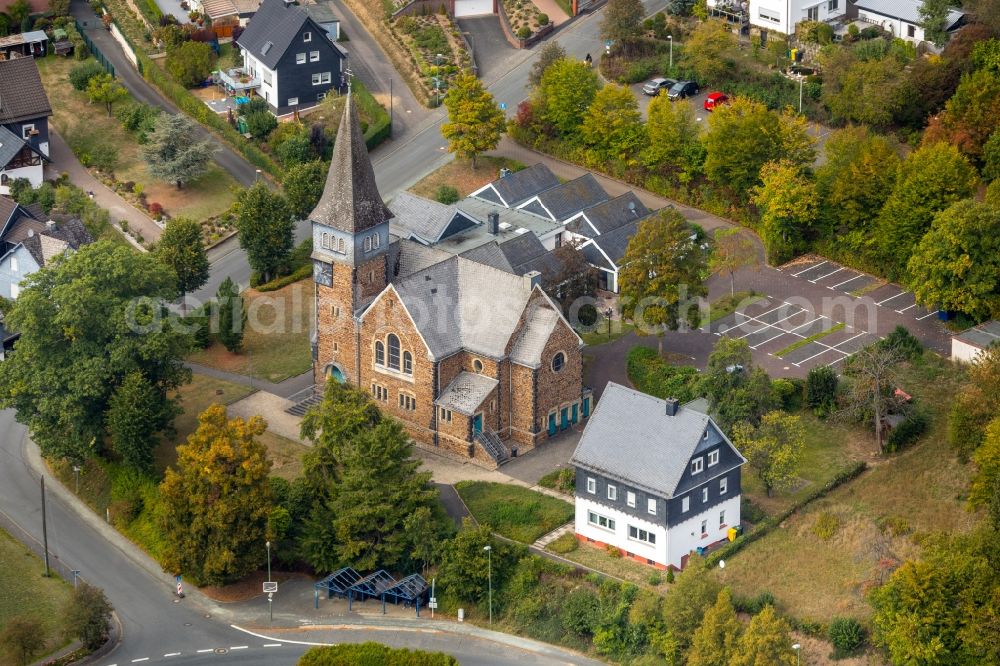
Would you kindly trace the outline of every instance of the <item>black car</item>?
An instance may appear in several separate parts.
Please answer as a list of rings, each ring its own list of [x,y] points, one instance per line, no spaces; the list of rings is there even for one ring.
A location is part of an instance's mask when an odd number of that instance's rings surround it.
[[[699,88],[698,84],[692,81],[679,81],[669,89],[668,96],[670,100],[675,100],[690,97],[699,93]]]

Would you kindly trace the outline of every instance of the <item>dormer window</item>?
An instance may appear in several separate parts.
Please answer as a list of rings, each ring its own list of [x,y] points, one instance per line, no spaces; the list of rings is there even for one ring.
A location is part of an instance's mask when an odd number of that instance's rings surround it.
[[[310,31],[307,31],[303,33],[303,41],[306,42],[311,42],[312,38],[312,35]]]
[[[708,466],[710,467],[719,463],[719,450],[717,449],[712,451],[708,455]]]
[[[697,474],[703,472],[703,464],[704,462],[702,457],[699,457],[692,460],[691,467],[691,474]]]

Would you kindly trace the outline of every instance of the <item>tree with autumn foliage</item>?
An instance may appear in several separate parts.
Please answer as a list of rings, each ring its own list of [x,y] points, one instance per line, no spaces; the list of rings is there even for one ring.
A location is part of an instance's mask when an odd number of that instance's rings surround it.
[[[772,264],[780,264],[792,258],[804,248],[807,235],[813,228],[818,218],[819,198],[815,181],[804,173],[801,167],[788,160],[764,163],[760,172],[761,185],[753,189],[751,200],[761,211],[760,234],[763,240],[768,259]]]
[[[943,112],[931,117],[923,136],[923,146],[943,141],[954,146],[971,160],[977,161],[982,159],[984,147],[989,137],[1000,125],[1000,73],[986,69],[979,69],[964,76],[954,94],[946,103]]]
[[[743,630],[742,625],[738,619],[732,601],[732,594],[728,588],[724,588],[718,594],[715,604],[706,611],[698,628],[693,634],[691,647],[687,657],[687,666],[728,666],[730,660],[736,652],[738,642]]]
[[[598,162],[604,164],[611,161],[633,165],[646,144],[646,133],[635,97],[627,87],[609,84],[599,90],[585,113],[580,130],[581,137],[590,148]]]
[[[728,666],[794,666],[797,662],[797,657],[792,647],[793,642],[790,633],[790,627],[787,621],[779,616],[772,605],[766,605],[762,611],[754,616],[738,641]]]
[[[214,404],[199,415],[199,426],[177,450],[177,465],[168,469],[160,488],[160,524],[164,538],[162,562],[166,571],[188,575],[196,584],[223,585],[239,579],[258,568],[265,561],[268,520],[272,507],[268,477],[271,467],[265,446],[258,439],[266,430],[266,423],[259,417],[228,420],[224,406]]]
[[[449,141],[449,151],[463,157],[469,158],[474,169],[478,155],[495,148],[503,135],[506,124],[505,117],[491,94],[484,87],[479,79],[471,74],[464,74],[455,78],[444,100],[448,113],[448,121],[441,126],[442,135]]]
[[[735,297],[735,284],[734,275],[739,269],[759,266],[757,247],[752,237],[738,227],[719,228],[714,234],[714,244],[709,261],[709,267],[714,274],[728,274],[731,282],[731,295]]]
[[[776,410],[763,415],[758,426],[754,427],[749,423],[743,422],[735,424],[732,431],[732,440],[736,447],[746,457],[751,468],[754,468],[769,497],[774,489],[786,487],[794,481],[805,445],[805,430],[799,416]]]

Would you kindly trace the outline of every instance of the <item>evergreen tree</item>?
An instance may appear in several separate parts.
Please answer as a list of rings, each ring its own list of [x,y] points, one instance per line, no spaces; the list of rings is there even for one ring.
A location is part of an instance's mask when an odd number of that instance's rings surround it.
[[[705,612],[701,623],[693,635],[691,648],[687,660],[687,666],[729,666],[729,660],[736,651],[738,641],[742,632],[742,626],[737,618],[729,589],[725,588],[719,592],[715,604]]]
[[[111,398],[108,414],[108,431],[111,438],[112,448],[126,466],[145,473],[152,471],[153,452],[158,442],[157,433],[170,426],[173,419],[180,411],[173,402],[169,401],[152,386],[140,372],[132,372],[126,376]]]
[[[506,124],[505,116],[490,93],[484,87],[481,81],[471,73],[456,77],[444,100],[448,113],[448,121],[441,126],[442,135],[449,141],[449,152],[471,159],[473,169],[475,169],[477,156],[496,147],[503,134]]]
[[[797,656],[791,646],[790,628],[786,620],[778,616],[773,606],[767,604],[763,610],[752,618],[748,626],[738,641],[736,649],[729,660],[729,666],[795,666]]]
[[[287,259],[294,245],[294,229],[293,214],[286,200],[281,194],[272,192],[265,183],[259,182],[251,187],[240,192],[233,206],[236,217],[236,225],[239,235],[240,246],[245,250],[250,267],[262,276],[264,282],[270,281]]]
[[[191,219],[180,217],[168,221],[160,240],[155,247],[154,254],[159,261],[173,270],[176,277],[177,291],[183,301],[186,294],[199,288],[207,282],[209,275],[209,263],[202,234],[201,225]]]
[[[721,591],[721,586],[709,571],[705,569],[703,559],[696,554],[692,554],[684,570],[678,574],[670,592],[664,599],[662,610],[664,623],[671,635],[671,641],[679,653],[686,653],[706,613],[716,602]]]
[[[228,351],[236,353],[242,349],[244,331],[247,319],[247,315],[243,300],[238,288],[231,278],[227,277],[220,286],[216,296],[219,314],[219,327],[218,338]]]
[[[149,172],[154,178],[173,183],[180,189],[185,183],[196,179],[204,173],[215,150],[208,141],[199,141],[195,124],[186,115],[162,113],[157,117],[154,130],[149,136],[147,143],[141,147],[141,153],[148,166]]]
[[[268,520],[272,508],[268,476],[271,466],[266,449],[258,439],[266,430],[266,423],[260,418],[227,420],[225,407],[212,404],[199,417],[199,426],[178,449],[177,465],[168,469],[160,488],[161,509],[160,526],[164,534],[162,561],[167,571],[187,574],[197,584],[222,585],[239,579],[254,570],[264,562]]]

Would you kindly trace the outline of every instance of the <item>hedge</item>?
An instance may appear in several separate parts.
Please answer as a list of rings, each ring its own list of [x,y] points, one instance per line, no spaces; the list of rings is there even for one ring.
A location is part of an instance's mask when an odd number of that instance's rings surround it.
[[[689,366],[673,366],[661,359],[656,350],[642,346],[636,346],[629,351],[627,357],[627,372],[629,379],[638,390],[662,399],[675,398],[683,402],[687,402],[697,397],[695,389],[698,381],[698,373],[696,368]]]
[[[380,666],[384,664],[391,664],[397,666],[458,666],[458,661],[453,657],[440,652],[430,652],[400,648],[394,648],[374,642],[366,642],[358,644],[344,644],[329,646],[314,647],[302,655],[298,662],[298,666]]]
[[[306,263],[288,275],[274,279],[269,282],[256,286],[255,289],[259,292],[264,292],[275,291],[289,285],[311,276],[313,271],[312,263]]]
[[[735,541],[712,553],[705,560],[706,569],[716,566],[720,560],[731,557],[752,543],[762,538],[796,512],[802,509],[814,501],[823,497],[836,488],[856,478],[868,468],[864,460],[842,470],[823,486],[817,489],[781,513],[767,519],[751,532],[737,537]]]

